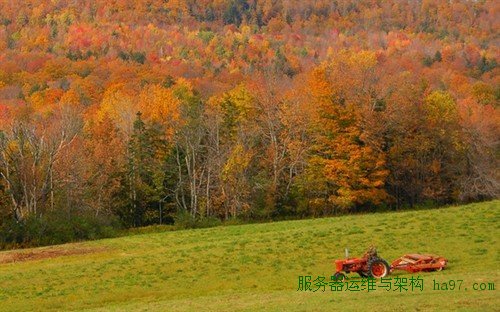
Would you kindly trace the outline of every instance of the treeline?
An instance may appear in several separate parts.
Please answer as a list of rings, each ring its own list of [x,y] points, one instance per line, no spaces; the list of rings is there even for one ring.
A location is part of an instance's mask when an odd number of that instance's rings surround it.
[[[490,43],[494,4],[488,1],[465,7],[446,1],[438,5],[452,14],[444,18],[427,2],[402,1],[391,7],[381,1],[378,13],[371,16],[365,2],[339,2],[312,10],[302,16],[284,1],[271,18],[254,14],[262,2],[230,1],[225,11],[205,11],[201,17],[188,0],[188,19],[183,10],[157,10],[151,0],[149,9],[124,1],[98,6],[93,11],[64,15],[73,8],[64,1],[22,7],[16,20],[10,10],[2,11],[6,46],[0,46],[0,245],[44,244],[111,235],[114,228],[164,224],[235,219],[252,220],[329,215],[498,198],[500,192],[499,147],[500,124],[497,49]],[[325,22],[336,20],[343,26],[318,34],[312,24],[301,24],[299,33],[293,30],[296,20],[315,22],[319,17]],[[403,21],[381,22],[380,16],[403,7],[412,6]],[[108,17],[125,17],[128,13],[135,24],[112,23]],[[425,10],[429,12],[427,30],[422,29],[421,20]],[[156,23],[140,28],[151,16],[157,16]],[[185,23],[185,28],[170,26],[171,19]],[[466,19],[451,13],[469,12]],[[65,22],[44,25],[47,19]],[[452,36],[450,26],[461,31]],[[271,1],[272,8],[281,2]]]

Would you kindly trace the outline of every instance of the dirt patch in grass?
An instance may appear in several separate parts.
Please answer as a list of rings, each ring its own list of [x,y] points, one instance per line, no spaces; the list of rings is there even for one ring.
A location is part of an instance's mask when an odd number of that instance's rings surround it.
[[[51,247],[46,248],[28,251],[10,252],[0,254],[0,264],[29,261],[61,257],[63,256],[87,254],[101,252],[108,250],[108,248],[100,247],[90,248],[92,247],[77,247],[71,248]]]

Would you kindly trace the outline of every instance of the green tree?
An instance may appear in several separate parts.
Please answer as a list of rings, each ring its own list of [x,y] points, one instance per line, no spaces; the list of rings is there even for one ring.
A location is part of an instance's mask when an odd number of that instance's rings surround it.
[[[165,178],[164,161],[165,142],[161,127],[155,124],[147,125],[143,120],[139,111],[133,125],[133,131],[128,146],[128,165],[126,173],[128,183],[124,185],[128,186],[128,202],[125,211],[121,211],[123,220],[129,225],[136,226],[140,226],[157,222],[159,215],[159,203],[164,195],[164,182]]]

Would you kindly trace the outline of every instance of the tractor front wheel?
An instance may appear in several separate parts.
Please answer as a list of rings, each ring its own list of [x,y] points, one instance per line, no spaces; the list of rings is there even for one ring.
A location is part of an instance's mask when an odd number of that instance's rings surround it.
[[[357,273],[361,276],[359,277],[365,278],[369,277],[369,273],[365,271],[358,271]]]
[[[340,272],[336,272],[333,276],[333,279],[336,281],[344,282],[347,278],[346,274]]]
[[[379,258],[374,258],[369,260],[368,265],[368,273],[369,277],[377,278],[381,278],[385,277],[389,274],[390,270],[389,264],[383,259]]]

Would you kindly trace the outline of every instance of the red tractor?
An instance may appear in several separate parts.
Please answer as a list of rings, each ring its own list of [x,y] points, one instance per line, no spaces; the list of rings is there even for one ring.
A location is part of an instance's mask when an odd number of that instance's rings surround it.
[[[344,273],[356,272],[362,277],[382,278],[386,276],[390,273],[391,269],[387,261],[377,256],[376,248],[372,247],[360,258],[349,258],[348,251],[346,248],[346,259],[339,260],[335,260],[336,272],[334,275],[334,279],[339,280],[344,280],[348,277]]]
[[[334,275],[334,279],[339,280],[345,280],[347,277],[345,273],[356,272],[362,277],[379,278],[385,277],[394,270],[404,270],[408,272],[413,273],[422,271],[426,272],[433,271],[440,271],[444,269],[448,262],[446,258],[434,255],[412,254],[407,254],[393,261],[390,267],[387,261],[379,257],[375,247],[371,247],[361,258],[349,258],[348,251],[346,248],[346,259],[335,260],[336,272]]]

